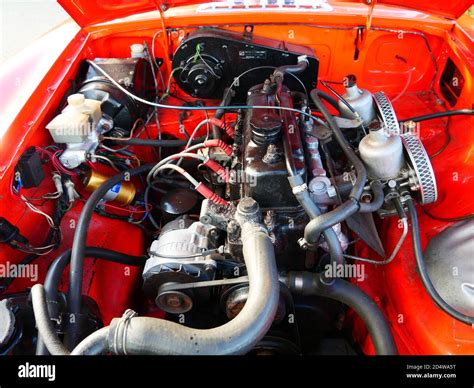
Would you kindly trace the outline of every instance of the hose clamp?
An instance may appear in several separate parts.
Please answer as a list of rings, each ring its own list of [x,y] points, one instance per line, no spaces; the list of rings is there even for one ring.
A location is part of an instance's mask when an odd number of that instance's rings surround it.
[[[127,329],[129,325],[132,318],[138,315],[136,312],[128,308],[124,313],[121,318],[115,320],[115,329],[113,333],[112,349],[115,354],[120,355],[127,355],[126,346],[126,341]]]
[[[295,186],[292,187],[292,191],[294,195],[296,195],[300,193],[305,192],[308,188],[306,184],[307,183],[305,183]]]

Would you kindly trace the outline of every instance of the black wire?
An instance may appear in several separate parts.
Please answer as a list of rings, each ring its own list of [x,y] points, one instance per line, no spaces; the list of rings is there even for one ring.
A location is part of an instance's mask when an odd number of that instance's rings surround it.
[[[323,82],[329,84],[333,84],[342,85],[345,83],[341,81],[324,80],[320,80],[320,82]]]
[[[398,120],[401,122],[405,122],[410,121],[417,122],[429,120],[444,117],[460,115],[474,115],[474,109],[462,109],[458,110],[455,110],[439,112],[418,116],[413,117],[402,120]]]
[[[451,136],[449,128],[451,119],[451,117],[448,117],[448,120],[446,124],[444,132],[445,132],[445,140],[444,144],[440,147],[440,149],[435,152],[431,155],[429,155],[429,158],[432,159],[434,158],[443,152],[449,145],[451,141]]]
[[[321,84],[325,87],[332,93],[343,103],[347,106],[347,107],[352,113],[356,114],[356,112],[355,110],[347,100],[345,99],[331,87],[324,82],[325,81],[320,81]]]
[[[326,81],[320,81],[320,83],[324,86],[340,100],[355,116],[360,118],[360,116],[348,101],[344,98],[331,87],[324,82]],[[367,131],[365,127],[362,119],[361,118],[360,127],[365,135],[366,133],[367,135]],[[336,109],[339,111],[340,113],[340,109]]]
[[[335,169],[334,162],[332,158],[328,148],[326,144],[322,142],[320,144],[323,151],[328,169],[329,174],[329,178],[333,185],[336,191],[338,201],[338,205],[342,203],[342,198],[341,193],[339,187],[336,182],[335,177]]]
[[[340,113],[340,108],[336,100],[328,94],[323,91],[319,90],[318,89],[318,94],[320,97],[322,99],[329,103],[336,111]]]
[[[112,219],[117,220],[124,221],[141,229],[145,234],[150,235],[153,233],[143,225],[144,224],[131,222],[131,221],[130,217],[113,214],[106,211],[102,208],[98,207],[93,211],[96,213],[101,216]]]

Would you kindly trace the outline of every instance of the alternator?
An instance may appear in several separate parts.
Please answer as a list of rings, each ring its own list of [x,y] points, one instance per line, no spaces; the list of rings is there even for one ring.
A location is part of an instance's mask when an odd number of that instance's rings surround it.
[[[205,225],[200,222],[194,222],[189,219],[181,218],[170,222],[164,226],[158,239],[153,242],[150,249],[150,256],[145,265],[143,273],[144,282],[143,287],[145,294],[151,298],[155,298],[156,305],[168,313],[179,314],[190,311],[196,301],[201,301],[208,298],[209,289],[205,289],[181,291],[166,291],[161,287],[168,283],[186,283],[212,280],[215,274],[216,262],[210,258],[209,252],[215,245],[214,227],[210,225]]]

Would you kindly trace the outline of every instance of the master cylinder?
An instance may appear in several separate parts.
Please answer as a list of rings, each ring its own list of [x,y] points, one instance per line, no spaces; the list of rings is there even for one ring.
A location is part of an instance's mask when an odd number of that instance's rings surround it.
[[[83,94],[72,94],[67,98],[68,104],[59,115],[54,118],[46,127],[49,131],[53,139],[56,143],[68,145],[66,149],[58,158],[63,166],[70,169],[75,168],[85,161],[88,153],[93,153],[99,144],[98,135],[113,127],[112,120],[102,115],[101,108],[101,101],[90,99],[86,99]]]

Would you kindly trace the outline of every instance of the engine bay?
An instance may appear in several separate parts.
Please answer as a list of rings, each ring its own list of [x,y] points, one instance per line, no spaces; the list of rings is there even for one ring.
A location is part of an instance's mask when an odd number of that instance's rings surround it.
[[[329,61],[331,37],[342,42],[346,30],[321,29],[315,37],[301,26],[290,29],[299,39],[283,39],[283,28],[246,26],[169,29],[169,34],[98,36],[76,61],[47,113],[39,122],[34,135],[24,139],[22,153],[2,179],[5,209],[0,216],[0,256],[5,274],[0,285],[0,353],[5,354],[277,354],[460,354],[473,352],[474,297],[472,293],[473,205],[468,193],[473,181],[468,158],[472,136],[461,131],[472,124],[472,109],[463,109],[462,85],[449,95],[456,100],[447,111],[441,84],[446,72],[463,77],[455,65],[438,66],[442,43],[419,32],[404,31],[407,46],[427,53],[413,62],[403,56],[397,42],[399,31],[375,29],[367,48],[342,44],[354,61],[365,50],[380,52],[379,60],[352,67]],[[31,271],[37,275],[16,277],[11,271]],[[424,331],[428,322],[434,333],[447,333],[436,338]]]

